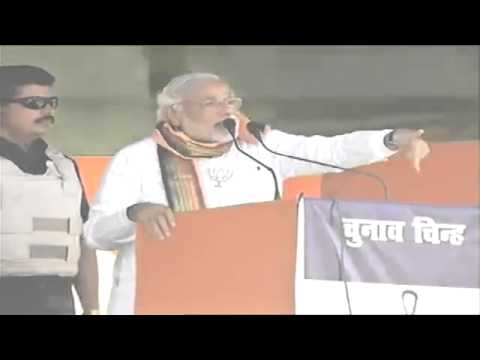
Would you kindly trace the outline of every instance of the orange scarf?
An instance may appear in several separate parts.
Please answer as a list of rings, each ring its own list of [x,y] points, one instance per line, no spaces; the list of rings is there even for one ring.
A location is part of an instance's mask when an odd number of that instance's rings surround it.
[[[205,208],[204,198],[197,168],[197,163],[199,158],[211,158],[220,156],[229,151],[234,141],[226,143],[205,143],[194,140],[189,137],[183,132],[174,130],[168,122],[160,122],[154,131],[152,136],[157,144],[157,148],[162,177],[166,192],[169,205],[172,210],[176,212],[194,211]],[[236,138],[241,142],[255,144],[257,141],[248,131],[246,127],[248,120],[236,120],[237,124]]]

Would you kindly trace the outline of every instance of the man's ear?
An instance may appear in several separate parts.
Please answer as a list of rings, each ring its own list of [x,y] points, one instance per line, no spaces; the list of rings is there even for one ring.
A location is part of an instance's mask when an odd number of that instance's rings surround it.
[[[180,111],[181,111],[178,107],[174,105],[167,108],[167,116],[169,120],[169,121],[173,128],[180,128],[181,126],[180,115]]]

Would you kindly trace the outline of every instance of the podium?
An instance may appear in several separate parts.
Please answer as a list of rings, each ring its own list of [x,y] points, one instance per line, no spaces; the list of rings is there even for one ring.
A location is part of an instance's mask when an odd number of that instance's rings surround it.
[[[450,313],[479,313],[480,295],[480,209],[476,207],[445,207],[384,202],[359,202],[303,198],[298,205],[296,200],[283,201],[205,210],[177,215],[177,226],[171,238],[162,240],[148,238],[139,227],[137,236],[137,278],[135,314],[346,314],[351,310],[352,314]],[[407,294],[415,294],[415,306],[409,311]]]
[[[140,226],[137,231],[136,251],[137,267],[135,314],[169,314],[293,314],[295,310],[295,274],[297,223],[297,200],[251,204],[176,214],[176,226],[171,237],[165,240],[152,239],[147,236]]]

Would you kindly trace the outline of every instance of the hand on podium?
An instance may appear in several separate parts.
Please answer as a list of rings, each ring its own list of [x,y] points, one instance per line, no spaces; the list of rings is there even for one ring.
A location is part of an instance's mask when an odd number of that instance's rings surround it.
[[[132,221],[143,225],[147,233],[154,238],[158,238],[164,240],[170,236],[172,231],[175,226],[175,221],[173,211],[168,207],[163,205],[151,203],[139,203],[129,207],[127,210],[127,217]]]

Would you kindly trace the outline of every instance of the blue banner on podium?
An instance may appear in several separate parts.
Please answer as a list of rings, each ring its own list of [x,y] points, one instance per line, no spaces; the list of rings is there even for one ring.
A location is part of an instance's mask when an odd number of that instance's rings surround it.
[[[305,199],[305,278],[310,279],[417,285],[474,288],[480,288],[480,252],[479,223],[480,211],[478,207],[467,208],[461,207],[442,207],[382,202],[363,202],[309,199]]]

